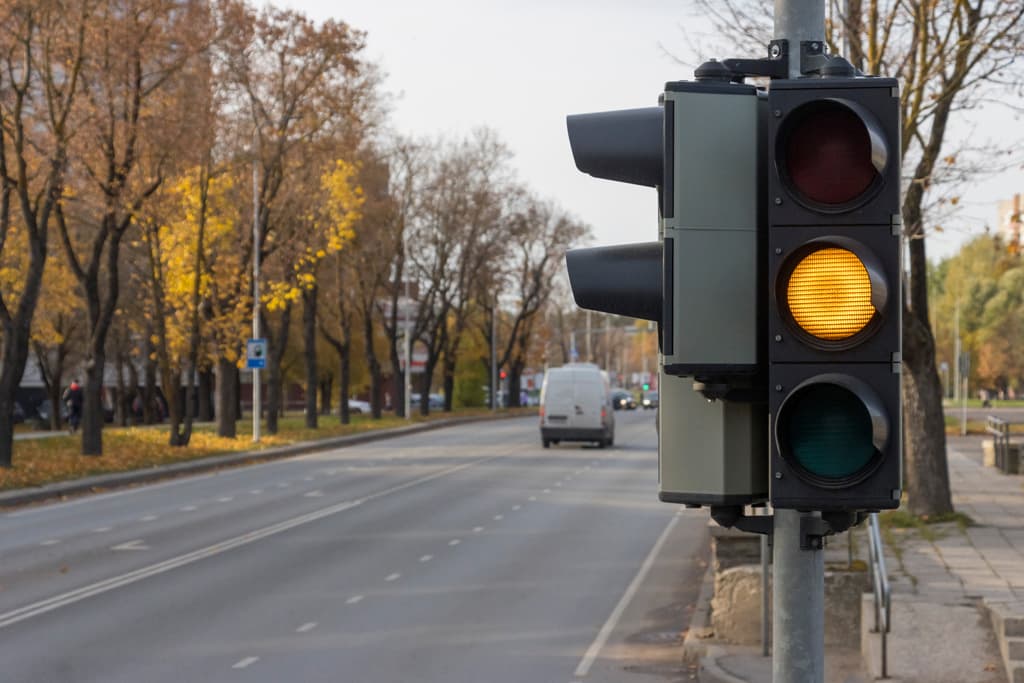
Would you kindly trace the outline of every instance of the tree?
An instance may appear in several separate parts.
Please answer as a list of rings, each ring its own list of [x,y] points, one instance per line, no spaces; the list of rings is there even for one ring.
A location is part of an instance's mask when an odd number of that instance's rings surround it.
[[[29,353],[32,320],[37,306],[47,257],[50,223],[63,198],[67,171],[68,149],[75,129],[69,118],[81,92],[87,28],[92,19],[90,2],[61,2],[57,0],[31,0],[6,3],[0,10],[0,146],[0,266],[16,268],[20,276],[0,283],[0,328],[2,332],[2,360],[0,364],[0,467],[12,466],[14,395],[22,377]],[[21,255],[11,253],[11,247],[21,240]]]
[[[117,307],[121,287],[120,248],[137,215],[162,184],[181,136],[188,130],[187,102],[176,89],[175,80],[188,62],[206,47],[209,40],[205,3],[200,0],[150,0],[128,3],[117,0],[102,0],[90,19],[86,41],[88,53],[82,75],[86,105],[77,112],[75,124],[86,132],[75,150],[76,201],[57,206],[57,222],[66,257],[84,295],[88,322],[82,432],[82,455],[101,455],[103,417],[101,400],[106,359],[106,341]]]
[[[246,102],[245,122],[238,120],[239,129],[254,133],[253,151],[261,170],[257,195],[256,238],[250,249],[258,250],[262,262],[289,240],[289,222],[308,213],[296,207],[294,201],[300,197],[295,185],[288,185],[305,167],[305,153],[316,140],[330,139],[339,127],[351,121],[352,102],[348,80],[357,78],[362,66],[358,56],[364,46],[364,35],[339,21],[329,20],[317,25],[301,13],[269,7],[257,12],[240,2],[227,2],[224,9],[226,23],[235,28],[223,46],[224,70],[238,96]],[[261,319],[267,320],[266,314],[276,311],[277,331],[262,325],[270,345],[267,368],[267,432],[276,433],[281,387],[281,363],[287,343],[293,298],[274,298],[274,311],[260,311]],[[291,208],[285,206],[289,197],[293,202]]]
[[[840,44],[850,45],[849,61],[867,73],[898,77],[901,82],[902,156],[907,177],[902,212],[902,226],[909,253],[909,277],[903,317],[904,442],[907,504],[912,514],[939,515],[952,510],[947,461],[941,384],[935,360],[935,340],[929,320],[926,245],[927,212],[936,212],[943,182],[963,177],[973,171],[968,150],[949,151],[955,144],[946,137],[952,122],[968,117],[967,110],[990,95],[999,102],[1007,92],[1007,84],[1019,83],[1019,73],[1014,70],[1024,46],[1024,6],[1018,0],[944,0],[937,2],[894,0],[829,0],[826,40],[834,53]],[[717,31],[734,45],[741,41],[767,44],[771,31],[765,5],[749,0],[698,0],[697,6],[711,17]]]

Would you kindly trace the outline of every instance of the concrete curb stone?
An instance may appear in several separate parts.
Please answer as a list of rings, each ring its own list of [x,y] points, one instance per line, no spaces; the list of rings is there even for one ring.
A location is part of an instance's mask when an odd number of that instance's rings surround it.
[[[201,473],[223,468],[268,461],[320,451],[346,447],[464,424],[531,416],[520,414],[469,416],[435,420],[402,427],[367,431],[362,433],[301,442],[262,450],[218,455],[138,470],[97,475],[25,489],[17,489],[0,493],[0,509],[14,507],[30,503],[104,489],[120,488],[185,475]]]

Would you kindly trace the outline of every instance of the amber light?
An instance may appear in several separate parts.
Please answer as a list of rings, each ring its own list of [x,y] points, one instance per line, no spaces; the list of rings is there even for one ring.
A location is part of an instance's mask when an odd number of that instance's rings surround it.
[[[821,340],[840,341],[854,336],[866,327],[876,313],[872,298],[872,286],[868,272],[861,260],[851,251],[834,247],[826,247],[812,252],[801,259],[790,274],[786,289],[786,304],[796,324],[806,333]]]

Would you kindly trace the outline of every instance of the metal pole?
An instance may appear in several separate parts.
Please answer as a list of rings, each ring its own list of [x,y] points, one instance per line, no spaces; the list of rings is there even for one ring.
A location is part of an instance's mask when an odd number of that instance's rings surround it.
[[[770,565],[769,560],[771,549],[768,534],[760,534],[761,565],[761,585],[762,591],[761,614],[761,630],[762,656],[766,657],[770,656],[770,618],[769,593],[770,583],[769,579]],[[767,510],[762,507],[762,514],[767,514]]]
[[[789,41],[789,78],[801,78],[800,43],[805,41],[824,42],[825,10],[825,0],[775,0],[774,11],[774,39],[785,39]]]
[[[252,177],[253,187],[253,306],[252,333],[254,339],[259,339],[261,331],[259,318],[260,306],[260,287],[259,283],[260,267],[259,193],[258,172],[258,139],[254,132]],[[261,395],[260,369],[252,369],[252,382],[253,409],[252,428],[252,441],[258,443],[260,439]]]
[[[586,312],[586,337],[585,341],[586,359],[585,357],[586,362],[593,362],[591,334],[592,327],[591,326],[591,312],[588,308]]]
[[[955,306],[954,326],[955,330],[954,351],[954,400],[960,400],[961,384],[961,343],[959,323],[959,299]]]
[[[410,294],[408,272],[408,256],[407,243],[403,236],[403,265],[405,308],[404,315],[404,347],[405,369],[403,380],[404,384],[404,414],[407,420],[411,420],[411,391],[412,387],[411,374],[411,350],[410,301]]]
[[[496,411],[498,406],[497,365],[497,315],[498,309],[497,300],[495,300],[492,312],[491,329],[491,410]]]
[[[801,549],[801,517],[814,515],[794,510],[775,509],[773,568],[773,682],[778,683],[824,683],[824,554],[822,550]]]
[[[794,510],[775,509],[773,544],[773,682],[778,683],[824,683],[824,563],[823,550],[801,549],[801,518],[815,515]],[[787,39],[789,46],[789,78],[801,78],[800,42],[825,42],[825,0],[774,0],[774,39]]]
[[[604,340],[604,371],[610,371],[611,367],[611,342],[610,335],[611,331],[610,322],[610,316],[606,315],[605,317]]]

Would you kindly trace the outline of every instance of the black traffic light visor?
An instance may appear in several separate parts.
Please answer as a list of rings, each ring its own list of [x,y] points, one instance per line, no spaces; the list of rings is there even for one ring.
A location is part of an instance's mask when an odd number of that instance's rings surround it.
[[[575,301],[582,308],[660,322],[663,310],[662,301],[662,258],[663,250],[661,241],[605,247],[575,249],[566,252],[566,264]]]
[[[663,138],[664,118],[663,107],[644,108],[572,115],[567,117],[568,134],[575,162],[579,170],[595,177],[646,186],[655,187],[663,184],[664,149]]]

